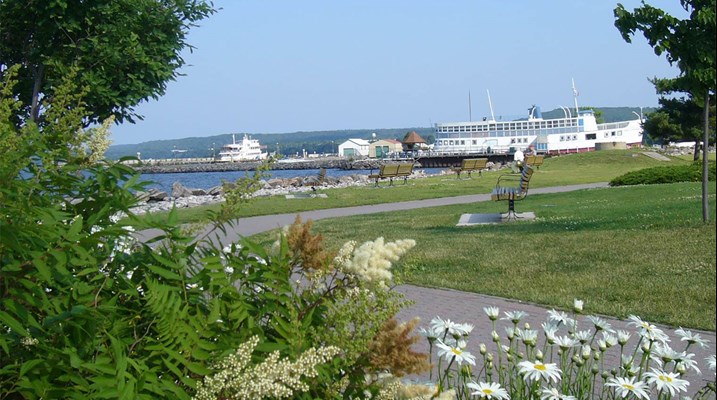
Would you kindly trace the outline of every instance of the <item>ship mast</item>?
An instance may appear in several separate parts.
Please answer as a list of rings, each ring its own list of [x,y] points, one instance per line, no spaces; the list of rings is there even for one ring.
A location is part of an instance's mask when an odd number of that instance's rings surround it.
[[[575,107],[576,111],[576,116],[579,116],[579,109],[577,100],[578,94],[578,92],[575,86],[574,79],[572,79],[572,87],[574,98]]]
[[[491,121],[495,121],[495,120],[492,103],[491,101],[490,94],[489,90],[487,88],[487,92],[488,98],[489,106],[491,114]]]

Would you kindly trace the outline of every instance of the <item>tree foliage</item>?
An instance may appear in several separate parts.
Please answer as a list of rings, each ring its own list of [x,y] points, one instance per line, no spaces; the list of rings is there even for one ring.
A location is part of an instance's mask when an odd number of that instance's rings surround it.
[[[715,33],[715,0],[680,0],[682,7],[691,14],[689,18],[682,20],[644,2],[632,12],[627,11],[621,3],[614,11],[616,19],[615,25],[628,43],[632,42],[632,37],[637,31],[641,32],[657,55],[665,54],[669,62],[677,65],[681,72],[678,78],[657,79],[655,83],[660,92],[669,92],[680,91],[689,93],[701,100],[707,90],[715,91]]]
[[[40,126],[31,122],[17,128],[14,117],[23,107],[13,95],[12,82],[4,81],[0,87],[0,148],[4,155],[0,162],[0,399],[74,398],[185,399],[200,395],[196,388],[205,387],[200,398],[222,398],[242,391],[242,387],[211,384],[229,372],[241,383],[258,374],[275,388],[290,391],[290,398],[356,398],[368,390],[377,393],[380,386],[365,377],[386,369],[385,363],[373,364],[367,349],[388,347],[383,341],[411,346],[410,329],[378,334],[405,303],[401,295],[381,285],[390,283],[390,263],[414,244],[409,241],[384,243],[382,239],[357,248],[361,256],[346,250],[339,259],[323,247],[321,236],[310,232],[311,224],[298,222],[280,236],[270,251],[245,239],[223,246],[215,235],[227,226],[259,178],[240,181],[219,212],[210,213],[216,230],[198,237],[179,225],[173,212],[167,217],[135,218],[130,210],[137,202],[135,193],[144,187],[137,172],[121,163],[98,160],[108,125],[89,131],[83,129],[84,110],[81,92],[75,92],[73,75],[55,90],[53,102],[42,105],[53,122]],[[252,355],[237,372],[225,371],[225,358],[250,344]],[[307,361],[312,368],[274,381],[266,366],[291,366],[293,372]],[[396,374],[420,369],[421,354],[410,353],[410,362],[390,365]],[[137,242],[132,232],[148,228],[158,229],[162,234],[148,242]],[[12,67],[4,76],[11,79],[17,68]],[[324,354],[319,361],[312,354]]]
[[[186,35],[191,27],[214,12],[212,6],[204,1],[178,0],[101,0],[88,2],[81,0],[0,0],[0,77],[3,70],[12,65],[20,65],[19,82],[15,87],[15,93],[23,104],[20,120],[34,119],[41,123],[42,99],[52,101],[56,96],[56,88],[74,67],[83,72],[75,77],[76,87],[88,88],[84,100],[88,105],[85,125],[102,121],[113,115],[118,122],[142,117],[135,113],[134,107],[142,101],[152,98],[157,99],[165,93],[167,83],[180,75],[179,69],[185,64],[181,52],[192,47],[186,41]]]
[[[708,193],[707,183],[708,169],[708,144],[715,139],[710,137],[709,120],[710,105],[714,103],[715,90],[717,86],[715,57],[717,50],[717,29],[716,0],[680,0],[682,7],[691,14],[688,19],[681,20],[643,2],[641,7],[637,8],[631,14],[620,3],[614,11],[616,19],[615,25],[627,42],[631,42],[631,36],[640,30],[657,55],[666,54],[669,64],[676,64],[681,71],[677,78],[654,78],[653,82],[659,94],[664,95],[678,93],[688,93],[690,100],[702,103],[703,116],[702,159],[703,174],[702,191],[702,205],[703,221],[709,221]],[[672,123],[680,125],[680,121]]]
[[[661,107],[654,112],[649,114],[644,123],[644,129],[652,140],[663,142],[669,142],[692,141],[696,143],[695,147],[694,160],[699,159],[699,144],[702,139],[703,119],[703,111],[702,106],[687,98],[671,98],[663,97],[658,100]],[[714,137],[715,121],[715,109],[713,104],[710,109],[711,120],[710,127],[712,131],[711,136]]]

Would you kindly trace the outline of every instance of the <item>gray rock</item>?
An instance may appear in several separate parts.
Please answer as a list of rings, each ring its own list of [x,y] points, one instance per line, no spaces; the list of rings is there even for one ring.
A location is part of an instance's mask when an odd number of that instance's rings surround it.
[[[220,196],[224,194],[224,190],[222,186],[216,186],[211,188],[207,191],[208,196],[209,195],[214,196]]]
[[[175,182],[172,186],[172,197],[177,198],[192,196],[193,195],[192,190],[189,189],[184,186],[179,182]]]

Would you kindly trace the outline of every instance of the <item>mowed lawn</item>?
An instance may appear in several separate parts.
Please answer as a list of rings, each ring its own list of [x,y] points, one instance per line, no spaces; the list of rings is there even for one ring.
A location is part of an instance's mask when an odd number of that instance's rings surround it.
[[[702,223],[700,187],[699,182],[583,190],[570,193],[531,195],[516,204],[517,211],[534,211],[537,220],[492,225],[456,226],[461,214],[506,212],[506,202],[484,202],[314,221],[314,231],[322,234],[328,248],[337,249],[347,240],[366,241],[381,236],[388,240],[410,238],[417,241],[417,246],[395,265],[395,271],[403,282],[422,286],[449,288],[532,302],[550,307],[563,308],[577,298],[589,304],[590,312],[622,318],[634,314],[654,322],[699,329],[715,330],[715,276],[715,222]],[[714,222],[715,216],[715,184],[710,184],[710,212]],[[274,233],[255,236],[256,240],[269,244]]]
[[[590,312],[623,318],[632,313],[653,322],[715,331],[716,299],[715,182],[709,184],[711,222],[702,223],[700,182],[608,188],[557,194],[530,195],[516,205],[517,211],[533,211],[538,219],[507,224],[461,227],[455,226],[462,214],[506,212],[506,202],[486,202],[314,221],[314,231],[322,234],[327,248],[335,250],[348,240],[365,241],[381,236],[388,240],[411,238],[418,244],[393,269],[402,282],[423,286],[449,288],[526,301],[561,309],[577,298],[586,301]],[[281,196],[256,199],[242,207],[239,217],[258,215],[301,212],[309,210],[484,193],[489,193],[503,171],[483,172],[483,177],[459,180],[453,175],[414,179],[388,188],[387,184],[322,190],[328,198],[288,200]],[[691,163],[690,157],[675,157],[669,162],[655,160],[638,150],[602,151],[548,158],[531,180],[531,188],[609,181],[627,172],[652,167]],[[204,208],[179,211],[180,221],[196,221],[205,218]],[[269,245],[276,235],[276,231],[254,236],[253,240]]]

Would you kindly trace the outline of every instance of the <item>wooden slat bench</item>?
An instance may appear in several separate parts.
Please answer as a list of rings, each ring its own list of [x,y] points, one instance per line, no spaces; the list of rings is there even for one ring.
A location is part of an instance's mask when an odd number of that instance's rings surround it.
[[[413,170],[413,163],[400,163],[396,164],[385,164],[381,165],[377,174],[374,174],[372,170],[369,176],[369,179],[375,180],[375,186],[378,186],[381,179],[389,179],[390,185],[392,185],[394,178],[404,178],[404,184],[408,183],[407,182],[407,178],[412,174]]]
[[[514,206],[514,202],[525,198],[528,193],[529,182],[534,171],[532,166],[525,164],[520,174],[504,174],[500,176],[491,194],[492,201],[508,201],[509,208],[508,212],[507,219],[517,219]]]
[[[544,156],[542,155],[528,155],[526,156],[525,157],[525,164],[536,167],[538,170],[542,164],[544,160]]]
[[[476,159],[463,159],[460,166],[451,168],[452,171],[457,173],[457,178],[460,179],[461,172],[467,172],[470,179],[471,177],[471,172],[475,171],[479,171],[479,176],[482,176],[482,170],[487,168],[488,158],[478,158]]]

